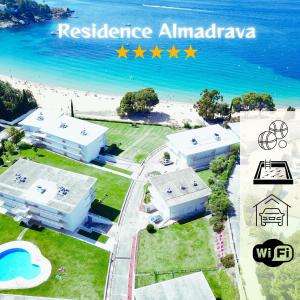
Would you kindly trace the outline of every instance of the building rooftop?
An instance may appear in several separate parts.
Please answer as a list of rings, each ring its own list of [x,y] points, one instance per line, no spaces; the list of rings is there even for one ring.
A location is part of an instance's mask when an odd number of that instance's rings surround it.
[[[238,137],[230,130],[225,129],[217,124],[218,125],[213,125],[196,129],[189,130],[173,134],[167,136],[167,139],[179,150],[186,155],[188,155],[228,146],[239,143]]]
[[[228,123],[228,125],[233,132],[239,137],[240,137],[240,122],[236,122],[234,123]]]
[[[105,133],[109,129],[107,128],[93,123],[68,116],[62,114],[61,112],[49,111],[41,109],[37,109],[20,123],[20,125],[25,126],[30,126],[38,128],[43,132],[77,144],[86,145],[92,142]]]
[[[153,177],[150,180],[151,185],[156,188],[161,196],[169,207],[191,201],[195,199],[210,195],[211,191],[210,189],[203,181],[193,170],[192,168],[188,168],[180,170]]]
[[[159,300],[185,300],[196,299],[215,300],[214,295],[205,277],[202,272],[197,272],[188,275],[169,280],[164,281],[154,284],[136,289],[134,293],[135,300],[150,300],[154,299]]]
[[[70,213],[88,193],[95,183],[96,182],[96,178],[91,177],[37,163],[29,160],[20,159],[10,167],[2,174],[0,176],[0,193],[7,194],[11,196],[19,198],[43,205],[65,213]]]

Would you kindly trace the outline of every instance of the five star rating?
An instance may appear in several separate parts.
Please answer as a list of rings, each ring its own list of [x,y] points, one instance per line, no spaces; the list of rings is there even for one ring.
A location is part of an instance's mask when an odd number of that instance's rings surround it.
[[[163,50],[165,49],[160,49],[158,45],[157,45],[152,49],[147,50],[142,48],[139,44],[136,49],[131,50],[127,49],[122,45],[119,49],[116,50],[118,59],[119,58],[125,58],[129,57],[129,52],[133,52],[134,54],[134,58],[140,58],[144,59],[145,58],[147,54],[146,53],[150,52],[149,54],[153,59],[156,58],[161,59],[163,56],[164,51],[167,55],[166,57],[170,58],[174,58],[178,59],[182,52],[183,54],[184,52],[184,56],[186,59],[191,58],[196,58],[196,54],[198,50],[193,48],[190,44],[189,48],[181,50],[182,49],[177,49],[174,44],[170,49]]]

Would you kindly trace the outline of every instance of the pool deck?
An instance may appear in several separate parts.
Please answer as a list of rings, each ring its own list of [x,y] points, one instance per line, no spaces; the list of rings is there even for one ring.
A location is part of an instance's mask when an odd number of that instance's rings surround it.
[[[39,285],[48,280],[51,274],[51,268],[52,270],[51,264],[41,253],[38,247],[33,244],[29,242],[23,241],[13,241],[0,245],[0,254],[8,250],[16,248],[18,249],[22,249],[28,252],[31,256],[31,263],[39,266],[41,271],[39,275],[33,279],[27,280],[22,277],[18,277],[14,279],[6,281],[0,281],[0,290],[20,289],[31,288],[35,287]]]

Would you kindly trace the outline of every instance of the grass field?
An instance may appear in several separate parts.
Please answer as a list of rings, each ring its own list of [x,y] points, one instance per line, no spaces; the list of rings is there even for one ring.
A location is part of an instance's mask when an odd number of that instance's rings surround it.
[[[130,180],[126,178],[88,166],[84,164],[53,153],[43,149],[38,149],[38,152],[34,152],[32,148],[25,150],[21,150],[13,156],[9,157],[9,161],[13,162],[15,160],[21,157],[24,158],[29,158],[36,162],[56,167],[70,171],[79,173],[97,178],[96,189],[96,199],[92,206],[92,211],[103,216],[108,218],[113,221],[117,221],[125,198],[125,196],[130,184]],[[0,174],[8,167],[0,166]],[[5,165],[9,166],[12,163],[8,163]]]
[[[175,224],[160,230],[153,234],[148,233],[146,230],[141,232],[138,248],[136,287],[140,287],[176,277],[185,275],[196,270],[203,270],[208,282],[216,297],[225,300],[233,300],[237,298],[237,293],[226,273],[216,269],[218,262],[213,253],[212,246],[209,238],[211,234],[208,221],[202,218],[181,224]],[[139,273],[147,273],[143,275]]]
[[[5,291],[5,293],[33,296],[55,297],[71,299],[89,299],[94,300],[99,299],[103,299],[104,292],[109,259],[109,253],[101,249],[48,229],[43,229],[40,231],[29,229],[25,234],[22,240],[31,242],[38,246],[44,256],[51,262],[52,268],[52,272],[50,278],[43,284],[35,288],[23,290],[17,290]],[[19,234],[24,228],[17,223],[10,217],[0,215],[0,243],[16,240]],[[62,275],[62,280],[58,281],[55,276],[60,273],[56,270],[62,266],[67,270]]]
[[[136,162],[140,162],[144,159],[154,150],[160,146],[166,143],[166,137],[167,135],[175,132],[175,129],[163,126],[147,125],[138,125],[135,127],[128,123],[117,122],[97,121],[92,121],[92,122],[109,128],[108,135],[108,146],[115,144],[114,148],[111,147],[112,153]]]
[[[202,170],[197,172],[198,176],[207,184],[208,184],[208,179],[213,176],[213,174],[211,170],[209,169],[205,169],[207,170]]]

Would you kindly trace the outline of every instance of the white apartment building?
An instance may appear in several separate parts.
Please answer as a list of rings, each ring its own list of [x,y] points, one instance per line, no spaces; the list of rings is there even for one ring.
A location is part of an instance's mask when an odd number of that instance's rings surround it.
[[[178,220],[191,215],[199,214],[205,210],[205,205],[211,192],[211,190],[194,171],[192,168],[188,168],[153,177],[150,180],[149,190],[151,194],[151,202],[160,213],[165,220],[172,219]]]
[[[0,206],[1,212],[13,216],[16,222],[32,223],[57,229],[65,229],[73,232],[85,219],[92,203],[95,198],[94,194],[95,188],[96,178],[91,177],[33,162],[29,160],[20,159],[0,176]]]
[[[100,151],[107,143],[107,134],[108,128],[94,124],[90,122],[67,116],[59,112],[55,112],[39,109],[37,109],[25,119],[19,123],[24,129],[26,138],[30,142],[41,146],[58,153],[80,161],[89,162],[97,157]]]
[[[239,139],[230,129],[225,129],[219,125],[212,125],[202,128],[189,130],[173,134],[167,136],[167,144],[170,152],[171,158],[177,166],[179,168],[191,167],[196,170],[208,168],[211,160],[219,156],[228,154],[232,145],[239,143]]]

